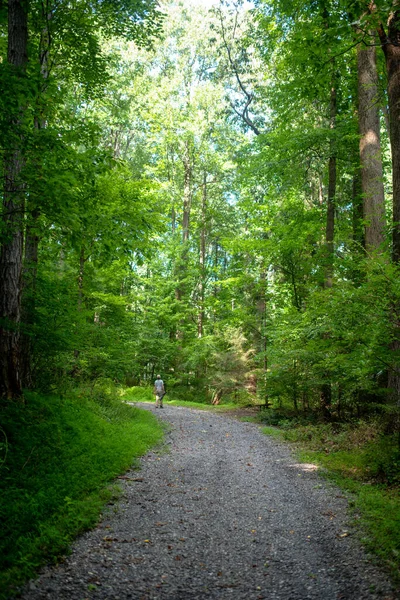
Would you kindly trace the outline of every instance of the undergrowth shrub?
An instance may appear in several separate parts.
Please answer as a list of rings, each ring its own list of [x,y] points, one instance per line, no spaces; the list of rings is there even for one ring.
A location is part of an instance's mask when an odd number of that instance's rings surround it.
[[[162,436],[161,427],[150,413],[136,409],[107,394],[99,394],[94,400],[78,394],[65,398],[43,396],[36,394],[26,395],[26,405],[11,402],[0,408],[0,420],[2,427],[0,465],[0,523],[0,598],[7,598],[25,578],[33,576],[37,567],[45,561],[54,560],[65,552],[71,540],[77,533],[95,524],[102,507],[114,492],[106,487],[114,477],[132,466],[136,457],[144,454],[150,446],[158,442]]]
[[[177,400],[205,404],[209,404],[211,400],[211,397],[207,396],[206,392],[198,391],[186,386],[174,386],[174,387],[166,385],[167,391],[165,398],[166,401],[173,400]],[[132,402],[154,402],[155,398],[152,386],[134,386],[129,388],[125,388],[122,393],[122,396],[125,401]]]
[[[316,450],[321,450],[327,452],[350,450],[362,448],[374,441],[380,434],[378,426],[374,423],[362,422],[352,423],[325,423],[302,425],[296,425],[291,427],[290,431],[285,434],[288,439],[307,442],[309,446]]]
[[[153,388],[149,386],[134,386],[127,388],[123,391],[123,399],[127,401],[136,402],[147,402],[154,401],[155,398],[153,392]]]
[[[318,417],[313,413],[301,415],[292,411],[285,411],[269,408],[260,411],[257,416],[258,421],[266,425],[278,426],[282,428],[289,428],[301,425],[306,425],[310,423],[315,423]]]
[[[166,400],[176,400],[193,402],[203,404],[211,404],[212,395],[207,393],[206,389],[196,389],[193,387],[183,386],[179,386],[177,385],[167,390]]]
[[[386,435],[380,437],[378,441],[367,449],[365,456],[371,476],[384,483],[394,486],[400,486],[400,450],[398,443],[397,436],[390,436]]]

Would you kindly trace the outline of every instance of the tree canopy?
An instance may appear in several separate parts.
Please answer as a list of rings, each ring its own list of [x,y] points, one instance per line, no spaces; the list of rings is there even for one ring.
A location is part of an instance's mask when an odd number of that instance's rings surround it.
[[[396,2],[377,3],[329,0],[287,2],[283,0],[221,1],[208,6],[193,0],[128,0],[57,2],[9,0],[0,13],[0,149],[3,172],[1,239],[0,392],[3,399],[19,399],[26,388],[48,390],[106,378],[128,385],[152,382],[157,371],[177,394],[219,402],[223,397],[251,403],[291,402],[295,410],[314,410],[326,420],[379,410],[390,415],[397,414],[400,396],[399,245],[399,104],[398,11]]]

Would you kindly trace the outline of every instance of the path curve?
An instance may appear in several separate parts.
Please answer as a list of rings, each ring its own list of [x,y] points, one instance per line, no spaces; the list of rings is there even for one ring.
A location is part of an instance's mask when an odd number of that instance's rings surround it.
[[[142,459],[142,471],[130,471],[123,482],[124,494],[116,507],[110,507],[100,526],[77,539],[70,557],[56,568],[45,568],[38,580],[30,583],[23,593],[23,600],[82,600],[86,599],[183,600],[205,599],[232,600],[348,600],[379,599],[392,600],[396,597],[387,579],[368,559],[348,524],[347,502],[339,489],[321,479],[317,472],[297,464],[288,446],[262,434],[257,426],[208,412],[169,406],[157,411],[152,405],[142,405],[172,425],[167,435],[168,448],[152,452]]]

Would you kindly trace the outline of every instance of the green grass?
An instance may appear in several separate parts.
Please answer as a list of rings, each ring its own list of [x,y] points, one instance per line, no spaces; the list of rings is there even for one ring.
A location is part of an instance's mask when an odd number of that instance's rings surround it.
[[[275,427],[270,426],[266,426],[262,428],[262,432],[267,435],[279,438],[282,438],[282,432],[278,429]]]
[[[122,397],[125,401],[130,402],[154,402],[155,397],[154,396],[152,388],[149,386],[144,387],[140,386],[134,386],[129,388],[125,388],[122,393]]]
[[[103,396],[96,401],[77,396],[62,399],[28,394],[25,405],[10,403],[0,409],[0,492],[1,496],[0,517],[1,526],[0,541],[0,599],[6,598],[12,595],[23,581],[35,575],[37,568],[46,561],[55,561],[66,552],[71,541],[79,532],[94,526],[104,506],[116,493],[115,485],[110,487],[111,480],[126,470],[153,445],[161,441],[163,433],[162,427],[150,413],[134,408],[108,396]]]
[[[176,399],[173,396],[173,392],[168,392],[164,398],[164,405],[179,406],[189,408],[194,408],[200,410],[206,410],[218,412],[222,412],[232,410],[239,408],[237,404],[230,402],[223,403],[215,406],[204,402],[198,402],[186,400]],[[124,390],[122,396],[125,401],[130,402],[155,402],[155,398],[151,387],[141,387],[137,386]]]
[[[198,403],[192,401],[174,400],[168,400],[163,403],[173,406],[178,406],[197,409],[200,410],[206,410],[216,412],[224,412],[236,409],[238,408],[238,405],[231,403],[222,404],[214,406],[210,404]]]
[[[354,521],[360,528],[363,542],[369,550],[379,557],[389,570],[396,582],[400,582],[399,568],[400,564],[400,494],[396,472],[397,463],[395,441],[389,436],[382,436],[373,424],[360,423],[356,426],[343,426],[339,428],[327,425],[317,425],[280,429],[276,427],[262,427],[263,432],[296,444],[296,452],[300,461],[319,465],[324,475],[334,481],[343,489],[351,493],[350,503],[357,517]]]

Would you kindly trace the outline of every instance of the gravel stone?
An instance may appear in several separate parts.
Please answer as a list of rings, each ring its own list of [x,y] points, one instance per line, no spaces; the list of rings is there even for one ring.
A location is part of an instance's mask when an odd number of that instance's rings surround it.
[[[257,425],[237,421],[227,416],[186,408],[165,406],[163,412],[148,404],[139,404],[171,425],[166,435],[167,445],[149,453],[141,460],[141,472],[131,470],[121,482],[124,492],[119,502],[107,509],[99,526],[76,540],[70,556],[60,565],[43,569],[38,579],[21,590],[23,600],[83,600],[87,599],[180,600],[196,599],[241,600],[394,600],[399,597],[387,576],[375,565],[357,540],[356,530],[349,524],[348,500],[338,488],[322,479],[313,465],[299,465],[288,446],[262,434]]]

